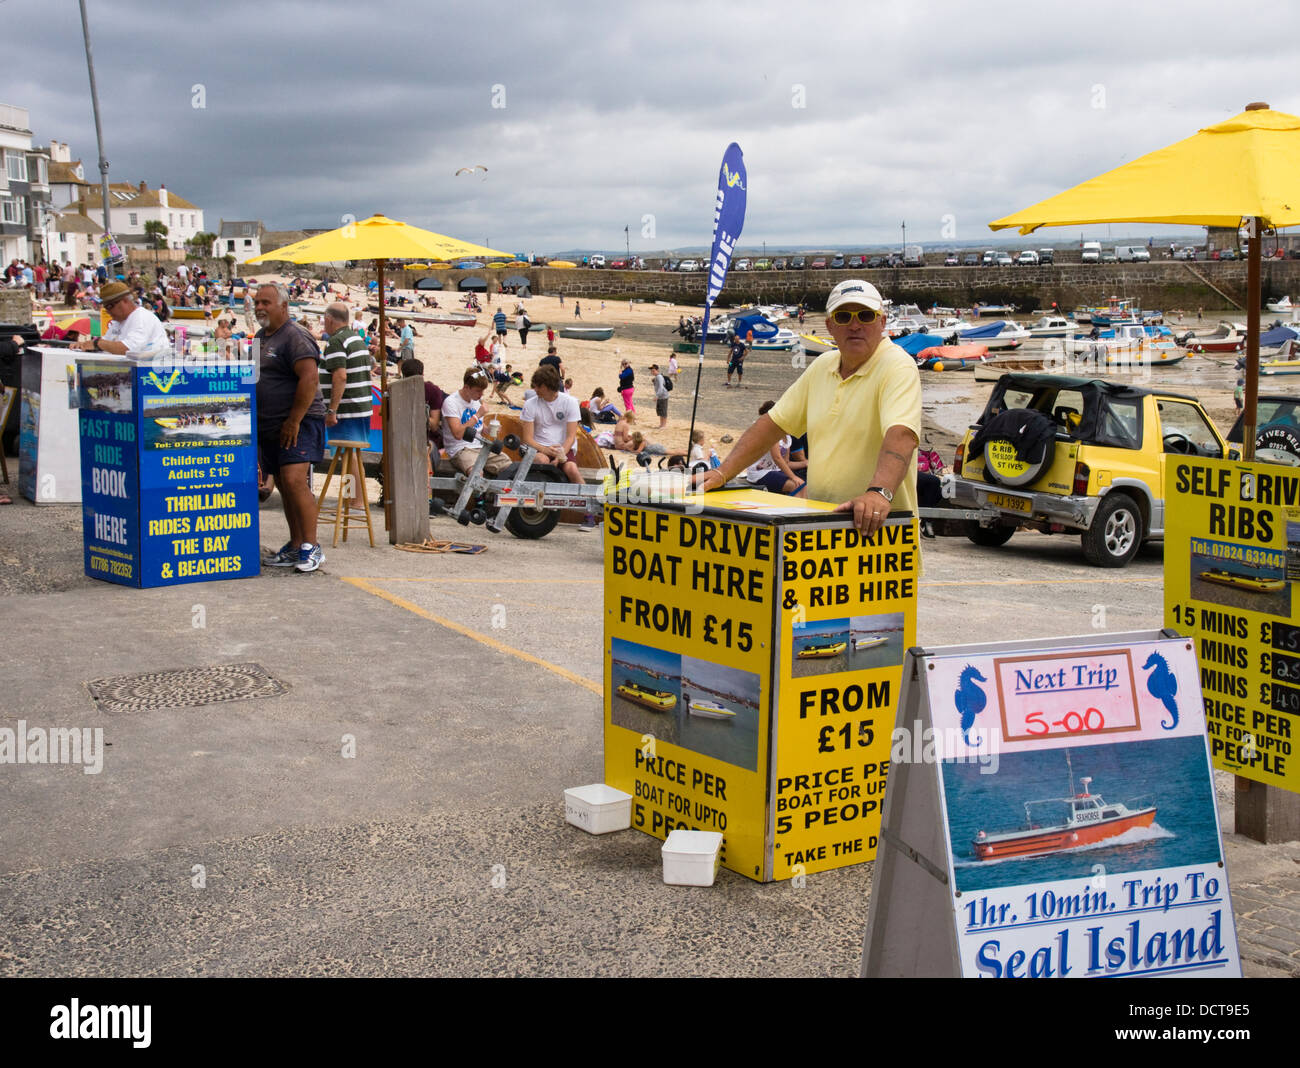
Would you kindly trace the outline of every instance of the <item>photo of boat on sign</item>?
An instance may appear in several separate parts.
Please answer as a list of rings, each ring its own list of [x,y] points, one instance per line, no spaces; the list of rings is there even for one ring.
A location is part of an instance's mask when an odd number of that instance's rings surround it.
[[[1122,873],[1219,862],[1219,848],[1204,738],[1184,737],[1002,754],[997,775],[981,775],[978,765],[945,761],[942,775],[956,888],[962,892],[1032,882],[1097,876],[1099,865],[1107,877]]]

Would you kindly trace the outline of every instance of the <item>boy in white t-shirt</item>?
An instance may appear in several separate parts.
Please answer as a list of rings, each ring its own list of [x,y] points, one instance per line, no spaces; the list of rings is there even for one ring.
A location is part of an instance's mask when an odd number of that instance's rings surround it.
[[[552,366],[543,365],[535,371],[531,380],[533,395],[526,399],[521,417],[522,437],[524,443],[536,449],[538,454],[536,462],[557,464],[571,483],[581,484],[583,479],[576,462],[576,442],[580,412],[578,402],[570,394],[562,392],[562,381],[558,372]]]
[[[477,460],[482,444],[478,437],[483,427],[483,416],[486,410],[482,404],[483,394],[490,384],[489,376],[481,368],[473,367],[465,372],[461,389],[448,395],[441,406],[444,448],[450,461],[461,473],[468,474]],[[494,477],[513,461],[503,452],[487,458],[482,473]],[[466,431],[472,427],[475,431],[475,441],[465,441]]]

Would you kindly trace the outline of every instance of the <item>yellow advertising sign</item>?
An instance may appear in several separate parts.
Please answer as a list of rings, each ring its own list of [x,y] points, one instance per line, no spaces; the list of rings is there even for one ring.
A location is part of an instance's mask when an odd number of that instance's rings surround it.
[[[889,523],[868,542],[849,525],[818,524],[780,528],[780,622],[778,699],[773,798],[773,878],[782,879],[869,860],[875,857],[904,652],[916,643],[917,523],[912,519]]]
[[[605,532],[605,782],[633,795],[632,826],[662,839],[677,828],[723,832],[723,866],[757,880],[780,879],[865,861],[874,856],[904,651],[915,642],[915,592],[918,561],[915,520],[894,522],[865,544],[845,516],[828,517],[832,507],[752,490],[708,495],[708,515],[692,511],[699,498],[674,506],[607,504]]]
[[[1212,762],[1216,767],[1294,792],[1300,791],[1300,771],[1292,752],[1294,731],[1300,723],[1300,606],[1294,597],[1295,579],[1300,577],[1300,470],[1276,465],[1170,456],[1167,469],[1165,556],[1165,624],[1195,640]]]
[[[773,623],[775,534],[772,524],[716,518],[656,507],[607,505],[605,509],[605,782],[633,795],[632,826],[662,839],[677,828],[723,832],[722,865],[749,877],[764,879],[764,846]]]

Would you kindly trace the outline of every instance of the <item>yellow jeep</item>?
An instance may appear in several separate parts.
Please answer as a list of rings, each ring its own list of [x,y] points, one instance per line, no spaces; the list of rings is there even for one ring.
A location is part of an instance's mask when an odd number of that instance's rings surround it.
[[[944,496],[956,506],[980,511],[981,520],[968,526],[967,537],[980,546],[1002,546],[1021,526],[1047,533],[1080,532],[1085,557],[1096,566],[1123,567],[1131,561],[1145,540],[1164,537],[1166,461],[1169,454],[1214,457],[1235,456],[1196,398],[1109,381],[1056,375],[1011,373],[997,380],[981,419],[969,429],[956,455],[953,474],[944,479]]]

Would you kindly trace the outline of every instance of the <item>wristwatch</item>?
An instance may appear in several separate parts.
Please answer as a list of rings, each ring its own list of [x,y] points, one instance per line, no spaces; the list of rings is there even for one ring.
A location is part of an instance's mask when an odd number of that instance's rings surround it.
[[[881,495],[888,503],[892,503],[894,498],[893,492],[882,486],[871,486],[864,492],[868,493],[875,492]]]
[[[93,347],[94,351],[100,351],[101,342],[102,338],[96,336],[93,340]]]

